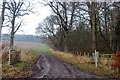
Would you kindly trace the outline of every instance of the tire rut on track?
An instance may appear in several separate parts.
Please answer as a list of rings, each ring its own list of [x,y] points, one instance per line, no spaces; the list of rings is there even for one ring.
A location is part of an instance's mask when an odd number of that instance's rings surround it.
[[[37,78],[101,78],[97,76],[92,74],[79,69],[79,68],[76,67],[70,64],[63,61],[56,57],[52,55],[40,55],[42,56],[38,59],[37,64],[36,64],[39,69],[38,73],[34,76],[32,77]]]

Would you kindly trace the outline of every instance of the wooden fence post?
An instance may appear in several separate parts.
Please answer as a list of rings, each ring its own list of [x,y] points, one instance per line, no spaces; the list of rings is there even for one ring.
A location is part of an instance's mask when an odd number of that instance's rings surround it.
[[[96,68],[98,65],[98,52],[95,50],[94,54],[93,52],[93,57],[95,64]]]
[[[89,56],[89,51],[87,54],[88,58]]]
[[[86,56],[86,53],[84,51],[84,56]]]
[[[20,51],[13,50],[9,50],[9,59],[8,64],[11,65],[18,63],[20,60]]]

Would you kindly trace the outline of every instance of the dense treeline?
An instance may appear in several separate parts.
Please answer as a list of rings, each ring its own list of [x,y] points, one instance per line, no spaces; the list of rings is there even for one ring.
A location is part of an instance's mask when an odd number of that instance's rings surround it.
[[[95,50],[99,51],[100,52],[110,53],[115,52],[120,50],[120,8],[120,2],[107,3],[105,2],[48,2],[47,5],[52,8],[51,9],[53,12],[53,14],[49,16],[42,22],[39,25],[36,29],[36,32],[41,34],[47,38],[47,40],[52,47],[58,50],[64,51],[67,52],[72,52],[76,53],[85,52],[92,52]]]

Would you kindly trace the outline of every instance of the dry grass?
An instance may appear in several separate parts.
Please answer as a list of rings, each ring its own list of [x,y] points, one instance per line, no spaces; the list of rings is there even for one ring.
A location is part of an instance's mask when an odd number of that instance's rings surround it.
[[[21,50],[21,56],[20,54],[21,58],[21,61],[27,61],[32,59],[33,55],[33,53],[32,53],[28,50]]]
[[[102,58],[99,60],[102,66],[103,64],[104,66],[107,65],[111,65],[113,61],[114,63],[114,60],[112,59],[106,58]]]
[[[18,63],[14,65],[8,65],[8,56],[7,55],[9,54],[5,53],[7,54],[2,53],[4,54],[2,58],[2,59],[4,62],[2,66],[3,76],[4,77],[16,77],[23,72],[24,68],[26,64],[33,64],[34,60],[36,60],[36,58],[37,58],[39,54],[36,54],[38,53],[34,50],[40,48],[42,44],[38,43],[30,42],[16,42],[15,44],[18,48],[19,49],[21,50],[20,57],[21,57],[21,61]],[[31,71],[29,68],[27,72],[29,72],[25,75],[28,75],[30,72],[30,75],[32,71]],[[30,65],[29,67],[31,67]]]
[[[21,61],[18,63],[13,65],[9,65],[6,63],[5,62],[2,66],[3,68],[2,69],[3,73],[3,77],[16,77],[23,71],[26,64],[30,64],[34,62],[33,61],[37,58],[38,53],[37,55],[34,51],[30,50],[21,50]],[[30,72],[31,72],[31,70],[27,71]],[[31,67],[30,65],[29,67]],[[28,74],[29,74],[29,73],[28,72]]]
[[[98,67],[95,67],[95,65],[93,61],[93,57],[81,56],[78,55],[78,56],[68,53],[61,52],[52,50],[52,54],[63,60],[72,64],[79,67],[80,68],[89,72],[95,73],[96,74],[100,76],[111,76],[111,75],[113,71],[112,72],[110,65],[112,64],[110,63],[114,61],[112,60],[107,58],[103,58],[99,59],[99,62]]]
[[[63,59],[68,62],[81,63],[81,64],[84,63],[90,63],[91,62],[91,58],[89,58],[86,56],[77,56],[70,53],[66,53],[57,51],[53,51],[52,49],[52,53],[58,57],[62,59]]]
[[[34,64],[34,63],[37,58],[39,54],[39,53],[46,52],[44,53],[49,53],[49,47],[43,44],[34,42],[21,42],[17,41],[16,43],[15,41],[15,45],[18,50],[21,50],[21,55],[20,53],[21,59],[22,60],[18,63],[14,65],[8,65],[8,52],[7,50],[6,54],[2,55],[5,56],[1,59],[5,62],[2,66],[3,67],[2,69],[3,73],[3,77],[18,77],[22,76],[20,77],[27,76],[27,77],[31,76],[32,73],[35,73],[33,72],[32,71]]]

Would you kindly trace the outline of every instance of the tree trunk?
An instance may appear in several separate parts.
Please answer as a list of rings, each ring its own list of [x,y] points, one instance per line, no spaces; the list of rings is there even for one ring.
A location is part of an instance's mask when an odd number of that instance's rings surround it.
[[[15,33],[11,32],[10,39],[10,48],[13,49],[14,43],[14,34]]]
[[[2,53],[2,44],[1,37],[2,33],[1,35],[2,27],[2,17],[0,15],[0,56]],[[1,65],[1,61],[0,59],[0,63]]]
[[[104,23],[105,27],[104,25],[105,29],[105,35],[107,40],[108,38],[108,29],[107,20],[107,16],[106,12],[107,12],[106,2],[104,2],[104,10],[105,8],[104,13],[104,19],[105,19]]]
[[[92,31],[93,35],[92,33],[93,39],[93,50],[97,50],[97,35],[96,37],[97,33],[97,10],[96,11],[97,8],[97,3],[93,3],[93,9],[96,7],[95,11],[94,9],[93,12],[93,26]]]
[[[60,39],[61,49],[59,50],[64,51],[64,44],[63,39],[64,41],[64,35],[63,37],[64,34],[62,28],[60,28]]]
[[[64,52],[66,52],[67,54],[68,50],[68,31],[65,31],[64,44]]]
[[[96,50],[96,16],[95,12],[93,16],[93,20],[92,31],[92,43],[93,51]]]
[[[89,10],[90,22],[91,28],[92,42],[92,51],[95,51],[96,49],[97,44],[96,41],[96,36],[97,24],[97,20],[96,22],[97,18],[96,19],[97,14],[96,11],[97,7],[97,3],[95,2],[89,3],[91,2],[87,2],[87,5]]]
[[[2,6],[2,10],[0,18],[0,42],[1,44],[1,39],[2,31],[2,27],[4,20],[4,16],[5,8],[5,4],[6,0],[3,0]]]
[[[13,15],[12,24],[12,28],[10,38],[10,48],[13,49],[14,43],[14,30],[15,26],[14,28],[15,22],[15,12]]]
[[[1,13],[0,20],[0,43],[1,45],[0,46],[3,44],[1,44],[1,40],[2,30],[2,15]],[[0,49],[1,49],[2,48],[0,48]]]
[[[119,10],[118,19],[117,26],[115,26],[115,35],[116,47],[116,51],[119,52],[120,50],[120,12]]]

